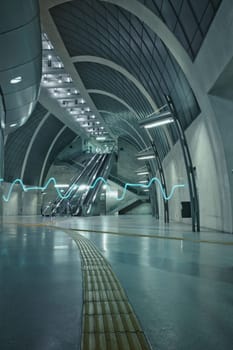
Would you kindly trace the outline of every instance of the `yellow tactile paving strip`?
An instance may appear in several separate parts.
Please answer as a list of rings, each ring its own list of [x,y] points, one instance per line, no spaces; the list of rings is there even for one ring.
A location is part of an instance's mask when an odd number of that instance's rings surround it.
[[[146,338],[124,291],[109,264],[93,244],[89,240],[78,234],[70,234],[80,249],[81,260],[82,264],[83,284],[83,318],[82,341],[81,350],[146,350],[151,348]]]

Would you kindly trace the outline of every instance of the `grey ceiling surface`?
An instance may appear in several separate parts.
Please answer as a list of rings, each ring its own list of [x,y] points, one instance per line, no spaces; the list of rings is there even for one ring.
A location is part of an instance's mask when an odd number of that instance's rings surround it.
[[[130,106],[134,109],[137,114],[138,118],[142,118],[148,115],[154,111],[146,99],[140,92],[135,85],[126,78],[120,73],[106,66],[94,63],[87,63],[76,63],[75,65],[87,89],[94,89],[106,91],[110,93],[115,95],[124,101]]]
[[[98,110],[105,110],[114,113],[120,113],[127,112],[128,110],[124,105],[116,100],[115,100],[108,96],[100,95],[96,94],[92,94],[91,96]]]

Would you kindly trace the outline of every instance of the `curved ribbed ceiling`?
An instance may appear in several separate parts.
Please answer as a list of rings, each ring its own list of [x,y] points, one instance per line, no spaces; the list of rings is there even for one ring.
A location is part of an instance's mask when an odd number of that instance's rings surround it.
[[[184,128],[187,128],[200,112],[200,109],[191,88],[180,67],[168,49],[149,27],[132,14],[118,6],[96,0],[89,0],[85,1],[77,0],[51,8],[51,13],[67,49],[71,56],[89,55],[104,58],[116,63],[125,69],[138,80],[153,99],[158,107],[165,105],[164,95],[168,93],[172,97]],[[83,63],[76,63],[76,67],[87,88],[106,91],[124,98],[131,107],[135,109],[140,118],[145,118],[151,111],[151,107],[136,87],[120,74],[102,64]],[[177,135],[173,126],[169,126],[170,138],[174,143],[177,139]],[[161,152],[166,154],[167,146],[167,141],[165,137]],[[154,131],[155,135],[160,139],[159,132]],[[107,108],[107,104],[102,107]]]

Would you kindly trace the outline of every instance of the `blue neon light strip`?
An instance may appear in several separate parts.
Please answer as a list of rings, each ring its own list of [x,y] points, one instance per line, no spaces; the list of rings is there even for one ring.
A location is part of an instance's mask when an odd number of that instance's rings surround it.
[[[61,191],[56,187],[57,183],[55,178],[51,177],[43,187],[38,186],[26,187],[21,179],[15,179],[12,183],[8,192],[7,196],[3,195],[2,197],[5,202],[9,202],[14,186],[18,183],[20,184],[24,192],[27,192],[33,190],[38,190],[45,191],[50,184],[51,183],[53,183],[56,191],[60,199],[68,199],[73,191],[78,189],[78,188],[83,185],[77,185],[75,184],[71,185],[69,189],[65,195],[62,195]],[[127,188],[132,187],[139,187],[147,189],[149,189],[153,183],[157,182],[160,188],[161,193],[164,199],[166,200],[170,200],[174,194],[175,189],[179,188],[183,188],[186,186],[183,184],[178,184],[173,186],[169,195],[167,196],[160,181],[157,177],[153,177],[148,183],[149,184],[130,183],[126,183],[124,186],[122,194],[120,197],[119,197],[115,199],[119,201],[124,200],[126,194]],[[102,182],[110,188],[110,186],[107,182],[103,177],[98,177],[89,188],[94,189],[98,183],[98,182]],[[5,181],[1,177],[0,182],[1,182]]]

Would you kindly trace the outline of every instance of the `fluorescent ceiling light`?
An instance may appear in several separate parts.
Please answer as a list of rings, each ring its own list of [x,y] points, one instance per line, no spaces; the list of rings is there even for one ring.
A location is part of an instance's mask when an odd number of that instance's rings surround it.
[[[148,124],[144,125],[144,128],[148,129],[151,128],[160,126],[174,122],[174,120],[171,116],[170,118],[167,118],[163,120],[161,120],[150,122],[148,120]]]
[[[17,123],[14,123],[10,124],[10,127],[13,127],[17,126]]]
[[[143,172],[138,172],[137,175],[148,175],[150,173],[147,171]]]
[[[12,78],[10,81],[11,84],[16,84],[21,82],[22,80],[22,76],[19,76]]]
[[[106,137],[102,136],[100,136],[96,137],[97,142],[98,141],[101,141],[104,140],[102,141],[106,140]]]
[[[144,155],[140,156],[137,156],[137,159],[140,160],[144,160],[151,159],[155,158],[155,155]]]
[[[148,181],[146,180],[140,180],[139,183],[148,183]]]
[[[53,187],[58,188],[68,188],[69,186],[69,184],[57,184]]]

